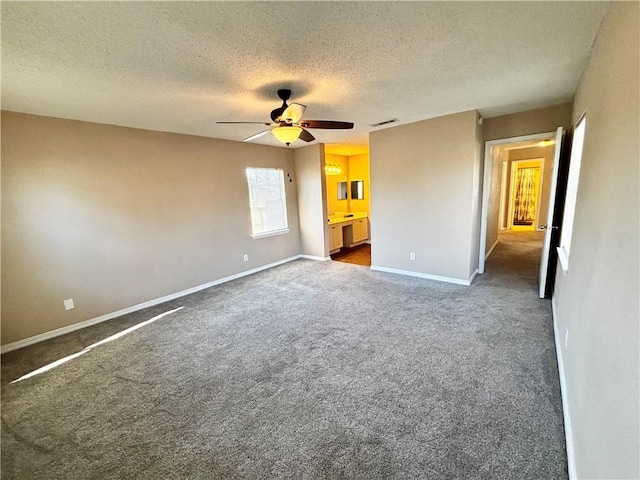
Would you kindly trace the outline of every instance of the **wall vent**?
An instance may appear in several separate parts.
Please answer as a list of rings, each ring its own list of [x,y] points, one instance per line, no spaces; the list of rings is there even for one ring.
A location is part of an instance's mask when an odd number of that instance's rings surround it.
[[[380,122],[372,124],[369,125],[372,127],[377,127],[388,124],[397,122],[400,121],[396,118],[394,118]]]

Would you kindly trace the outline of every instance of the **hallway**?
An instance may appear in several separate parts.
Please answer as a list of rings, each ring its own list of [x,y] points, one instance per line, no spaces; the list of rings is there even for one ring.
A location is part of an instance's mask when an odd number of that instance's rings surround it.
[[[537,291],[541,252],[544,233],[539,231],[519,232],[506,231],[498,235],[498,244],[486,262],[485,267],[485,274],[479,277],[485,277],[490,273],[490,281],[506,280],[509,276],[514,276],[528,283],[534,291]]]

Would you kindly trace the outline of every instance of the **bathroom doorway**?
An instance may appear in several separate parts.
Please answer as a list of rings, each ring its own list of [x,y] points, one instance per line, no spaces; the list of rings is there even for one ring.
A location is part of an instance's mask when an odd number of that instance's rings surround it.
[[[507,218],[508,224],[507,229],[514,231],[535,231],[540,229],[538,223],[541,199],[544,163],[544,158],[512,161],[510,165],[511,170],[509,194],[508,198],[509,214]],[[506,189],[501,192],[502,203],[507,193]]]
[[[368,145],[326,145],[324,170],[326,181],[326,187],[325,191],[327,208],[327,229],[326,236],[329,240],[329,253],[331,260],[365,266],[371,266],[371,241],[369,217],[370,205],[370,173]]]

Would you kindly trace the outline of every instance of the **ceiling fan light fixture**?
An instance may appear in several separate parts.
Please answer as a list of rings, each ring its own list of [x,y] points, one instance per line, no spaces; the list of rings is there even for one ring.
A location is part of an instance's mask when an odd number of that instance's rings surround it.
[[[302,130],[302,128],[295,126],[278,126],[280,127],[272,128],[271,132],[277,140],[288,145],[298,139]]]

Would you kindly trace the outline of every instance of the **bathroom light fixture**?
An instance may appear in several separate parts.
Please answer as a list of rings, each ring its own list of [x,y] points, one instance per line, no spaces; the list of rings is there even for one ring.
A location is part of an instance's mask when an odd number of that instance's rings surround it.
[[[340,165],[334,164],[325,164],[325,171],[327,175],[340,175],[342,172],[342,168]]]
[[[537,143],[537,146],[542,147],[546,147],[555,144],[555,140],[551,139],[549,140],[544,140]]]
[[[302,132],[302,128],[294,126],[280,126],[272,129],[271,132],[275,138],[281,142],[286,144],[287,146],[298,139],[301,132]]]

